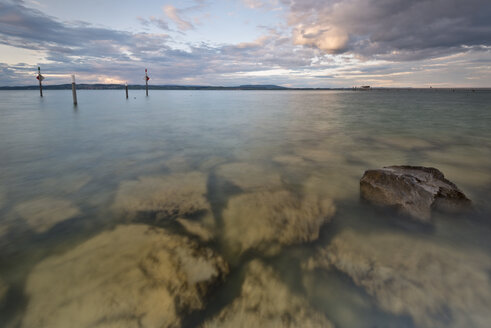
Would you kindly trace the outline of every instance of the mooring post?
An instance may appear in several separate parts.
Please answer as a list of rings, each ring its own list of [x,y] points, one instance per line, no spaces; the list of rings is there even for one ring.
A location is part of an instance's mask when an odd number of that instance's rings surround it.
[[[128,98],[128,86],[127,81],[125,84],[126,98],[127,100]]]
[[[42,82],[42,80],[45,78],[41,75],[40,68],[38,65],[38,74],[37,78],[39,81],[40,97],[43,97]]]
[[[147,72],[147,69],[145,69],[145,75],[146,91],[146,96],[148,96],[148,80],[150,79]]]
[[[72,74],[72,89],[73,103],[76,107],[77,104],[77,99],[76,90],[75,75]]]

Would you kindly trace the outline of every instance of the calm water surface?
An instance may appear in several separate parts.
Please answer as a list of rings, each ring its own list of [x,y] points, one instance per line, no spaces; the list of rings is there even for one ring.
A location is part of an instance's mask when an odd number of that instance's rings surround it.
[[[42,100],[35,91],[1,91],[0,99],[0,327],[26,327],[23,319],[31,310],[33,299],[30,284],[38,273],[35,268],[52,256],[60,256],[116,225],[136,222],[159,226],[178,234],[195,236],[173,220],[154,220],[152,211],[133,219],[114,209],[121,205],[121,195],[132,198],[131,182],[155,179],[173,186],[181,182],[193,190],[193,175],[205,178],[204,196],[212,211],[212,237],[204,244],[222,255],[230,265],[231,273],[224,283],[213,291],[205,308],[185,316],[182,322],[186,327],[200,325],[213,318],[239,296],[244,268],[255,259],[270,267],[290,292],[337,327],[397,327],[468,326],[485,327],[490,325],[491,255],[491,92],[405,91],[340,92],[334,91],[153,91],[146,98],[143,91],[131,91],[127,101],[122,90],[78,92],[79,107],[71,106],[71,91],[48,91]],[[373,208],[359,200],[359,180],[365,170],[395,164],[436,166],[474,202],[475,211],[462,217],[435,213],[433,225],[421,225],[388,211]],[[272,190],[289,192],[294,199],[313,199],[331,201],[336,210],[321,227],[319,237],[283,241],[267,248],[234,240],[263,234],[263,227],[252,224],[250,228],[239,213],[256,217],[254,205],[230,211],[232,198]],[[366,261],[390,268],[387,279],[395,277],[392,285],[360,279],[349,265],[323,265],[319,253],[335,243],[344,264],[358,261],[353,256],[359,253]],[[134,193],[143,198],[154,189],[135,184]],[[426,294],[423,298],[413,287],[405,288],[401,280],[420,286]],[[463,266],[469,271],[455,273]],[[247,227],[238,233],[236,226]],[[463,260],[461,267],[454,262]]]

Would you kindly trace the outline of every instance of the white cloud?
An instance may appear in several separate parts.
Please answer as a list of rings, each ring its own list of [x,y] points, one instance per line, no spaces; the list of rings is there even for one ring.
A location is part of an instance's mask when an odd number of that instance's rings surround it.
[[[347,32],[336,27],[324,27],[317,25],[306,27],[300,24],[293,30],[293,40],[294,44],[312,46],[331,54],[340,52],[344,50],[348,42],[348,36]]]
[[[180,15],[179,10],[174,6],[170,5],[166,5],[162,8],[166,16],[174,22],[181,31],[185,31],[187,30],[194,29],[194,25],[189,22],[183,19]]]

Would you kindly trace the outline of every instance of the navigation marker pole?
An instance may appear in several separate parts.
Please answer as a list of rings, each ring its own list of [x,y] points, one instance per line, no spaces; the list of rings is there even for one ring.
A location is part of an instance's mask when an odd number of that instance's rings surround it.
[[[125,84],[126,98],[127,100],[128,98],[128,86],[127,81]]]
[[[73,103],[76,107],[77,104],[77,97],[76,90],[75,75],[72,74],[72,89]]]
[[[36,78],[39,80],[40,97],[43,97],[42,82],[44,80],[44,76],[42,76],[40,71],[40,67],[38,65],[38,74]]]
[[[150,79],[147,72],[147,69],[145,69],[145,75],[146,91],[146,96],[148,96],[148,80]]]

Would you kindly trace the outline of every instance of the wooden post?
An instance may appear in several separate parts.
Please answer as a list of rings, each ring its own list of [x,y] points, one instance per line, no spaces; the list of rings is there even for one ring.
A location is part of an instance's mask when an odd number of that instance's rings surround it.
[[[146,91],[146,96],[148,96],[148,81],[150,78],[148,76],[147,69],[145,69],[145,75]]]
[[[45,78],[41,75],[40,68],[38,65],[38,74],[37,78],[39,81],[40,97],[43,97],[42,82],[42,80]]]
[[[76,107],[77,104],[77,99],[76,90],[75,75],[72,75],[72,89],[73,103]]]
[[[126,98],[127,100],[128,98],[128,86],[127,81],[125,84]]]

